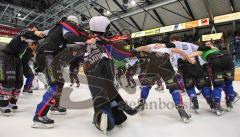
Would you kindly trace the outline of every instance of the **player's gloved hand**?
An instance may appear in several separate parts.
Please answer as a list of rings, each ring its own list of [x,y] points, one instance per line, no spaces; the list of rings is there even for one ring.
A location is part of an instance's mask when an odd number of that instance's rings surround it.
[[[38,66],[37,69],[36,67],[34,71],[37,72],[34,74],[37,74],[42,71],[41,70]]]
[[[133,56],[139,57],[140,54],[139,53],[134,47],[133,50],[132,48],[130,52],[132,53],[132,57]]]
[[[177,46],[173,43],[170,42],[165,44],[167,48],[175,48]]]
[[[39,76],[38,72],[35,72],[34,74],[35,76]]]

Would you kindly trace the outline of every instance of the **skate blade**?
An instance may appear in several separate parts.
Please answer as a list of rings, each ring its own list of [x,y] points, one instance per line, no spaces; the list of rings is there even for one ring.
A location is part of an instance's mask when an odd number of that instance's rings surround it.
[[[216,109],[212,108],[210,111],[214,113],[216,113]]]
[[[200,114],[200,113],[199,109],[194,109],[195,114]]]
[[[182,118],[183,122],[186,123],[190,123],[191,121],[191,119],[189,118]]]
[[[32,126],[30,127],[34,128],[45,129],[49,129],[54,127],[54,124],[43,124],[38,122],[34,122]]]
[[[240,99],[240,95],[236,92],[236,94],[235,98],[233,102],[233,104],[237,103]]]
[[[11,113],[2,113],[3,116],[7,117],[11,116]]]
[[[185,123],[190,123],[192,119],[190,118],[193,117],[189,114],[188,113],[188,117],[181,117],[182,121]]]
[[[107,134],[108,120],[107,114],[104,114],[104,112],[101,116],[100,129],[105,133],[103,134]]]
[[[52,115],[66,115],[68,113],[64,112],[52,111],[49,113]]]
[[[232,108],[228,107],[227,107],[225,111],[227,112],[231,112]]]
[[[222,116],[224,113],[224,111],[221,112],[217,111],[216,112],[217,117],[218,116]]]

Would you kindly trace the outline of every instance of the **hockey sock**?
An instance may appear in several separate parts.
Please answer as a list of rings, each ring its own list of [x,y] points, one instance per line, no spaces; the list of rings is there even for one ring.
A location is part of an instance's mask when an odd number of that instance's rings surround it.
[[[57,89],[57,85],[53,84],[52,84],[43,96],[43,97],[42,101],[38,104],[36,111],[36,114],[39,116],[46,115],[50,108],[50,103],[53,98],[53,97],[56,93]]]
[[[24,89],[29,90],[31,88],[33,79],[34,79],[34,76],[33,75],[29,75],[26,80],[24,87]]]
[[[180,91],[175,89],[176,90],[170,90],[170,92],[172,96],[174,102],[176,106],[184,104],[182,102],[182,97],[180,93]]]
[[[196,97],[196,92],[194,87],[190,87],[192,88],[186,88],[188,96],[191,98]]]
[[[220,103],[221,101],[221,90],[222,92],[221,86],[215,86],[213,90],[212,95],[213,98],[215,103]]]
[[[147,86],[142,86],[141,93],[141,99],[145,99],[146,100],[149,94],[149,91],[151,88]]]
[[[201,91],[202,95],[206,98],[210,98],[211,97],[211,93],[212,91],[210,87],[203,87]]]
[[[224,89],[227,97],[230,102],[234,101],[235,97],[233,88],[232,83],[232,81],[227,81],[226,80]]]

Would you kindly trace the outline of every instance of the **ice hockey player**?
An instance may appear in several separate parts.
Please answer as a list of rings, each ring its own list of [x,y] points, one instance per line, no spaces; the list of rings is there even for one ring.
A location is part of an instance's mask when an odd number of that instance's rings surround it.
[[[0,81],[2,85],[0,93],[0,108],[1,112],[5,115],[10,115],[11,111],[15,111],[18,109],[17,102],[21,89],[23,85],[23,77],[22,64],[21,55],[23,55],[28,46],[30,46],[36,42],[40,37],[38,36],[41,36],[39,32],[36,27],[32,27],[25,31],[21,32],[21,33],[16,35],[10,42],[10,43],[6,45],[2,51],[0,51],[1,72],[1,76]]]
[[[30,94],[34,92],[31,90],[32,84],[34,78],[34,74],[32,69],[29,65],[29,63],[31,59],[34,55],[37,48],[38,43],[33,43],[32,45],[28,46],[28,48],[24,51],[24,55],[23,53],[20,58],[22,59],[23,73],[23,74],[26,79],[23,90],[23,93],[30,93]]]
[[[106,44],[111,44],[111,41],[105,39],[104,35],[110,27],[110,23],[109,19],[103,16],[96,16],[91,18],[89,23],[91,34],[96,37],[89,39],[86,43],[88,44],[87,49],[88,54],[87,59],[88,66],[86,69],[85,74],[86,74],[90,90],[92,95],[94,110],[94,123],[97,129],[101,130],[105,133],[113,129],[115,125],[120,125],[128,119],[124,112],[131,115],[136,114],[137,111],[131,108],[125,103],[120,95],[116,89],[114,85],[114,72],[113,61],[111,58],[111,53],[108,52],[105,47]]]
[[[77,55],[77,51],[73,51],[73,53],[75,57],[73,59],[69,64],[69,72],[70,82],[71,82],[70,86],[71,88],[74,84],[74,79],[76,82],[78,88],[80,86],[80,82],[78,76],[79,71],[80,67],[80,62],[83,62],[83,58],[82,54],[81,56],[76,56]]]
[[[202,93],[210,107],[211,107],[212,101],[210,94],[211,93],[211,89],[208,85],[208,83],[205,77],[204,76],[204,72],[200,64],[198,63],[192,64],[188,62],[187,62],[180,56],[178,56],[178,69],[179,71],[182,75],[187,93],[191,101],[192,105],[192,109],[197,113],[199,112],[199,105],[195,88],[196,87],[200,90],[201,90]],[[195,51],[197,51],[199,48],[200,47],[191,43],[183,42],[181,42],[179,37],[175,35],[174,35],[170,37],[170,41],[175,44],[176,48],[183,51],[184,53],[188,55]],[[191,58],[192,60],[196,62],[195,59],[196,58]]]
[[[57,112],[62,114],[66,113],[66,108],[60,107],[60,99],[62,90],[64,85],[64,81],[61,67],[64,65],[65,61],[70,61],[71,57],[68,51],[70,51],[67,44],[74,44],[74,42],[85,42],[86,37],[80,34],[79,30],[80,30],[77,17],[72,15],[58,22],[53,28],[48,31],[43,31],[42,34],[46,37],[42,45],[37,52],[36,61],[39,66],[40,72],[45,72],[48,80],[49,86],[48,90],[45,93],[41,102],[37,106],[35,114],[33,120],[34,124],[31,126],[34,128],[52,128],[54,124],[54,120],[47,117],[48,112],[51,107],[52,112]],[[79,45],[76,46],[80,47]]]
[[[200,55],[203,60],[208,62],[209,72],[213,85],[214,88],[212,92],[212,97],[214,101],[215,108],[215,112],[218,116],[223,115],[224,111],[221,106],[220,101],[221,103],[221,94],[222,90],[224,90],[226,94],[226,98],[227,100],[226,105],[230,111],[233,107],[233,103],[237,95],[234,91],[233,88],[232,82],[234,79],[234,64],[232,59],[230,55],[222,53],[220,50],[214,47],[212,42],[208,40],[205,47],[210,47],[208,48],[202,48],[195,52],[190,55],[189,57],[199,56]],[[201,50],[201,49],[205,49],[206,50]]]
[[[125,74],[126,70],[125,62],[122,60],[123,61],[119,60],[116,60],[115,58],[114,62],[114,66],[115,66],[117,70],[116,75],[117,84],[119,84],[119,86],[123,86],[122,85],[121,77]]]
[[[137,65],[139,61],[138,60],[136,57],[130,57],[126,59],[125,58],[126,63],[126,67],[127,69],[126,73],[127,83],[129,85],[125,86],[128,87],[135,88],[136,87],[136,83],[133,77],[136,73],[138,65],[137,67]],[[132,87],[131,85],[132,82]]]

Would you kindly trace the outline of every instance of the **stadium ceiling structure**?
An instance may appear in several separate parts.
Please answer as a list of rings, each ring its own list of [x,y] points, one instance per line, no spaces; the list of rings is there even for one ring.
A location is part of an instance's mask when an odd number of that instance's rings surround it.
[[[107,16],[112,21],[111,25],[116,31],[120,31],[124,29],[128,29],[134,32],[174,24],[208,17],[211,21],[214,16],[235,12],[240,11],[240,4],[239,0],[0,0],[0,23],[3,24],[13,26],[19,28],[24,28],[32,24],[36,25],[43,29],[47,29],[51,27],[63,17],[70,15],[76,15],[81,20],[82,26],[86,27],[89,20],[92,16],[101,15]]]

